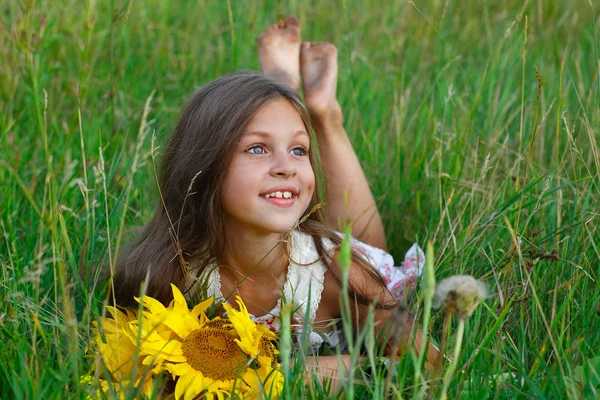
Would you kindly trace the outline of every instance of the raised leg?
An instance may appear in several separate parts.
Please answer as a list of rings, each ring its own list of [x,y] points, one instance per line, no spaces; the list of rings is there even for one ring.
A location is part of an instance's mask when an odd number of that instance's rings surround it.
[[[365,175],[343,125],[343,115],[336,97],[337,75],[337,49],[333,44],[324,42],[310,43],[304,42],[300,49],[300,68],[305,102],[311,113],[317,134],[324,170],[328,184],[326,196],[330,218],[335,225],[348,220],[352,221],[352,233],[356,238],[376,247],[386,249],[386,241],[382,221]]]

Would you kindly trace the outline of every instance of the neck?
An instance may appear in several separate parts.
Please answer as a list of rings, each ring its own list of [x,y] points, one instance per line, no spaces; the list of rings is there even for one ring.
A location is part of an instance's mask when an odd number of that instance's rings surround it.
[[[281,242],[285,234],[277,233],[268,233],[250,232],[243,229],[237,229],[225,229],[226,246],[224,254],[218,261],[219,265],[224,267],[231,273],[241,278],[248,276],[255,279],[275,277],[276,279],[285,276],[289,262],[284,249],[287,243]]]

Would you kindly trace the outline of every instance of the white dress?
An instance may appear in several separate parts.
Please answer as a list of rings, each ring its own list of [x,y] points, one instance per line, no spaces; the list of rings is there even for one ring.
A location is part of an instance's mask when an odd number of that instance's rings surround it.
[[[292,328],[296,335],[298,344],[302,340],[304,322],[308,317],[307,326],[312,327],[321,298],[326,267],[319,257],[313,239],[310,235],[296,230],[290,236],[290,263],[282,294],[288,304],[293,304],[293,309],[297,310],[292,317]],[[353,250],[365,256],[366,260],[379,271],[386,283],[388,290],[398,299],[403,299],[408,288],[412,287],[423,270],[425,260],[423,251],[415,244],[409,249],[401,266],[395,268],[393,257],[384,251],[361,242],[353,238],[351,242]],[[221,291],[221,282],[218,265],[212,263],[205,267],[198,277],[191,273],[186,284],[186,296],[197,298],[197,292],[202,286],[207,293],[200,297],[214,296],[215,302],[222,302],[226,301]],[[346,347],[341,333],[337,330],[325,334],[311,329],[308,336],[313,353],[319,350],[324,342],[330,347],[343,351]],[[282,301],[281,297],[274,309],[262,316],[251,316],[254,321],[268,327],[273,331],[278,333],[280,329],[280,308]],[[324,242],[326,252],[335,246],[327,238]]]

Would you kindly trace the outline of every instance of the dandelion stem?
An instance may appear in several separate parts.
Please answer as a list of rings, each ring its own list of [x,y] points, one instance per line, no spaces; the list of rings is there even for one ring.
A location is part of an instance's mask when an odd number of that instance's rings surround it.
[[[444,376],[443,381],[443,386],[442,393],[440,399],[445,400],[447,399],[447,391],[457,366],[462,344],[465,326],[465,318],[461,317],[458,322],[458,326],[456,336],[456,341],[454,355],[453,359],[449,367]]]

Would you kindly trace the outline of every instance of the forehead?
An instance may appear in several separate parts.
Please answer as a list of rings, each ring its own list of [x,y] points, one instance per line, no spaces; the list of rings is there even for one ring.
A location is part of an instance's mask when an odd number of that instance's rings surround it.
[[[246,129],[246,133],[257,132],[281,132],[288,131],[291,133],[302,131],[306,132],[306,127],[302,118],[294,106],[286,98],[278,98],[269,101],[261,107],[251,120]]]

